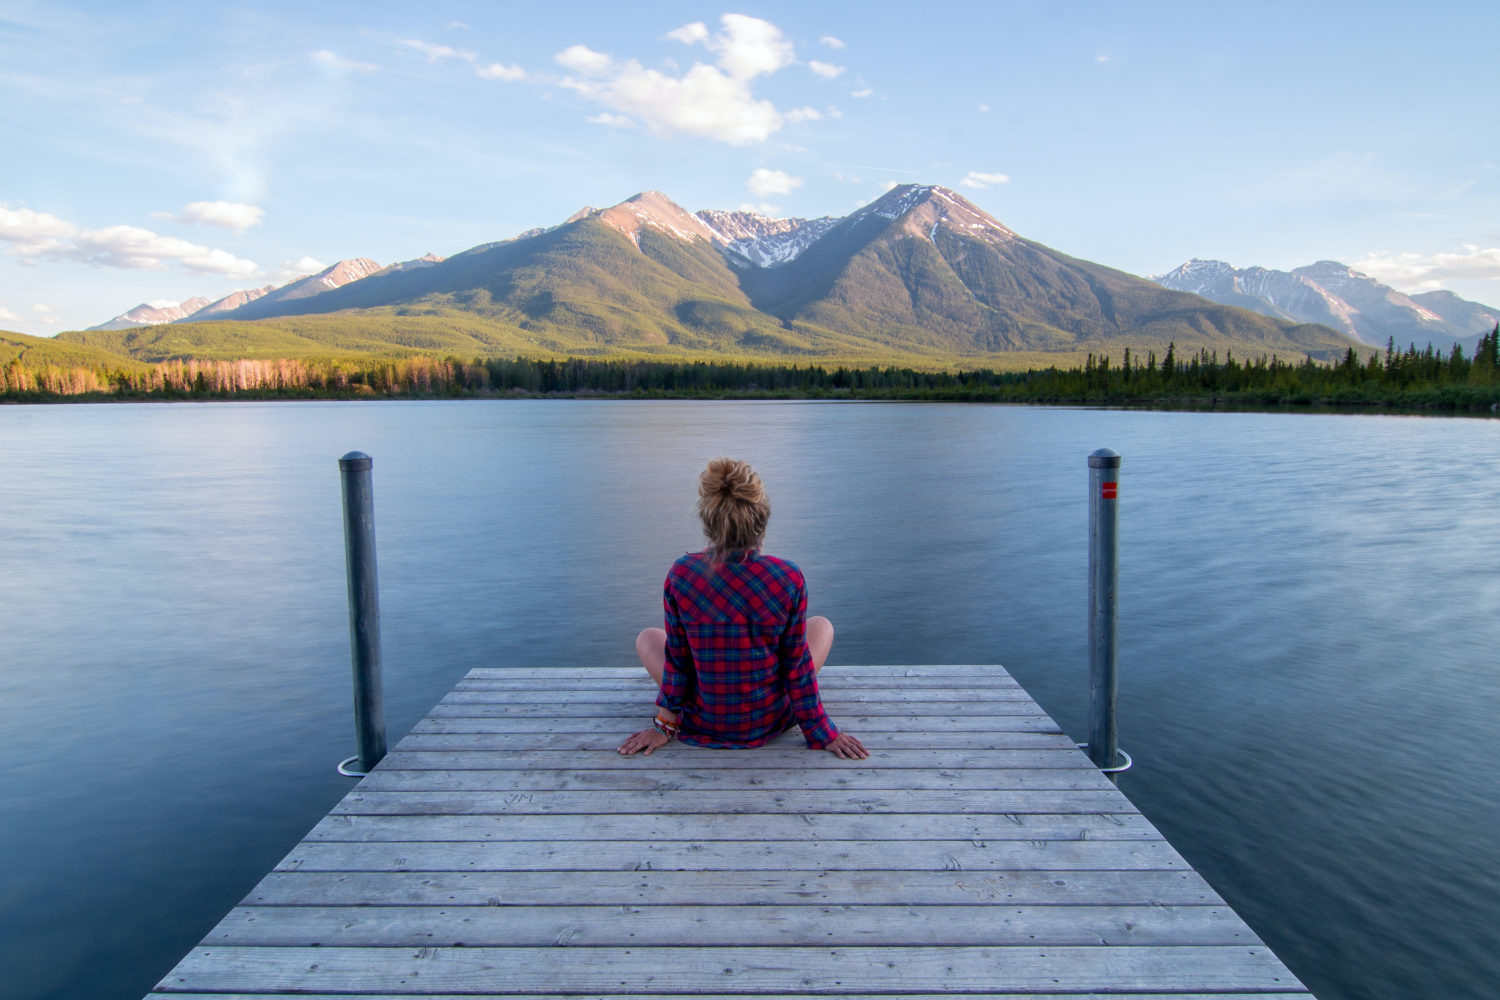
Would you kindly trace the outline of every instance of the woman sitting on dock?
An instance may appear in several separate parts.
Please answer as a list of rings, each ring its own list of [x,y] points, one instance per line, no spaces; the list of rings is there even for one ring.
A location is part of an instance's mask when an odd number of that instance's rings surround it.
[[[834,631],[827,617],[806,618],[807,597],[804,576],[794,563],[759,553],[771,510],[761,479],[747,463],[722,458],[712,461],[700,476],[698,508],[709,543],[707,550],[681,556],[668,572],[664,596],[665,628],[647,628],[638,635],[635,648],[644,667],[658,685],[658,713],[652,726],[629,737],[619,749],[620,754],[650,753],[675,737],[696,746],[751,749],[799,724],[809,747],[850,759],[864,759],[869,753],[857,737],[839,733],[823,710],[816,677],[831,649]]]

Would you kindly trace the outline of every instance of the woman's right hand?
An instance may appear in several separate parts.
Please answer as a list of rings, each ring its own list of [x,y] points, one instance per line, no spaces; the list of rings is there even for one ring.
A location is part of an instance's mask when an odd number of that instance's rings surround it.
[[[846,733],[841,733],[823,748],[844,759],[864,759],[869,756],[869,752],[858,738]]]

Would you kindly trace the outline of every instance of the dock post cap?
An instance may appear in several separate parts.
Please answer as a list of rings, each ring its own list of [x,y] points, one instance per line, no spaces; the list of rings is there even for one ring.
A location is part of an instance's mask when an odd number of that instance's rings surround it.
[[[340,468],[345,471],[362,471],[372,469],[373,459],[364,453],[357,451],[352,451],[339,458]]]
[[[1121,463],[1121,456],[1112,450],[1105,448],[1101,448],[1088,455],[1088,466],[1092,468],[1118,468]]]

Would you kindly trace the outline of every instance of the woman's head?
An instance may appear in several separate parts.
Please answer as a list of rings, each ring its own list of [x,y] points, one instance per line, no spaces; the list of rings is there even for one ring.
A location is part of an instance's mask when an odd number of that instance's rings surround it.
[[[747,463],[726,458],[719,458],[710,462],[700,477],[698,509],[710,547],[717,554],[761,547],[770,514],[770,506],[761,479]]]

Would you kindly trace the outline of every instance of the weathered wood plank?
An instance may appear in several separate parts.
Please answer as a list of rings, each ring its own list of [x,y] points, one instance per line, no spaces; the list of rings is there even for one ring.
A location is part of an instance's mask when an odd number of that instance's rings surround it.
[[[1076,749],[1075,741],[1058,731],[984,732],[945,732],[938,728],[927,731],[863,735],[850,728],[872,750],[929,749]],[[618,729],[599,733],[486,733],[475,745],[475,749],[512,750],[555,750],[615,752],[627,736],[649,725],[649,720],[636,717],[621,723]],[[696,754],[700,756],[739,753],[760,756],[775,748],[810,753],[800,732],[794,729],[758,749],[733,751],[704,748],[676,742],[652,754],[675,753]]]
[[[331,814],[438,814],[457,815],[546,813],[573,814],[716,812],[730,814],[753,813],[905,813],[959,814],[972,813],[1126,814],[1139,812],[1114,790],[1032,790],[969,792],[962,794],[901,790],[871,790],[857,793],[789,791],[767,791],[751,796],[742,791],[649,791],[624,796],[605,791],[511,792],[366,792],[357,788],[334,807]]]
[[[536,840],[672,840],[688,835],[695,840],[896,840],[1022,839],[1027,840],[1160,840],[1160,835],[1143,815],[1129,814],[1101,816],[1081,814],[1063,815],[794,814],[790,815],[681,813],[663,816],[626,814],[592,816],[585,823],[570,815],[443,816],[334,815],[323,818],[305,838],[306,842]]]
[[[565,871],[570,872],[668,869],[708,871],[754,871],[905,870],[983,872],[994,870],[1066,871],[1086,870],[1178,870],[1189,866],[1165,841],[1015,840],[928,841],[565,841],[345,843],[302,842],[277,866],[277,870],[360,871]]]
[[[743,790],[747,795],[769,790],[829,790],[850,791],[866,789],[947,790],[953,791],[1035,789],[1064,790],[1105,788],[1109,783],[1101,773],[1091,768],[945,769],[889,769],[852,767],[845,769],[736,769],[644,768],[634,771],[618,769],[486,770],[488,754],[432,754],[403,755],[372,773],[361,785],[364,791],[537,791],[604,790],[624,793],[663,790]]]
[[[1229,993],[1174,992],[1170,994],[1152,993],[1131,993],[1128,1000],[1317,1000],[1310,993],[1278,991],[1273,992]],[[352,995],[299,992],[276,992],[255,994],[182,992],[148,994],[145,1000],[264,1000],[268,997],[295,997],[299,1000],[347,1000]],[[1055,993],[964,993],[965,1000],[1120,1000],[1122,994],[1112,991],[1108,993],[1085,992]],[[571,995],[570,1000],[704,1000],[705,994],[669,994],[605,993],[597,991]],[[456,994],[438,994],[422,993],[424,1000],[557,1000],[557,994],[474,993]],[[816,994],[779,992],[773,995],[779,1000],[826,1000],[830,997],[854,995],[823,993]],[[918,994],[903,992],[884,995],[905,1000],[952,1000],[952,994]],[[397,994],[360,992],[358,1000],[410,1000],[411,994]],[[754,996],[739,994],[712,994],[713,1000],[764,1000],[764,995]]]
[[[480,718],[472,717],[424,718],[410,730],[410,734],[516,733],[607,733],[624,735],[649,724],[650,710],[649,705],[616,716],[562,717],[540,717],[527,715]],[[895,733],[930,730],[939,737],[948,732],[1062,732],[1057,723],[1045,714],[1032,715],[962,716],[940,719],[931,716],[909,715],[876,716],[843,715],[836,721],[841,728],[860,735]]]
[[[692,941],[694,947],[827,945],[884,947],[1002,945],[1260,945],[1259,939],[1228,908],[1212,906],[838,906],[555,906],[425,908],[390,906],[238,907],[203,940],[203,946],[518,947],[660,946]]]
[[[1015,991],[1245,991],[1301,988],[1269,950],[1261,946],[1015,947],[871,948],[850,947],[756,948],[592,948],[583,962],[577,950],[565,948],[244,948],[218,945],[196,948],[157,986],[158,990],[382,992],[486,992],[503,982],[507,990],[546,993],[678,990],[685,981],[700,984],[699,991],[771,994],[801,991],[834,992],[976,992],[994,989],[998,980]]]
[[[469,717],[474,718],[501,718],[510,715],[528,715],[532,717],[543,711],[549,718],[644,718],[648,724],[656,707],[648,693],[643,699],[608,699],[563,704],[544,703],[543,708],[537,708],[538,703],[515,703],[502,699],[497,702],[472,702],[444,699],[428,713],[435,718]],[[823,697],[823,708],[836,722],[846,715],[911,715],[916,708],[926,709],[927,714],[942,718],[946,715],[1037,715],[1042,709],[1032,700],[1009,699],[1002,702],[978,702],[974,700],[959,702],[928,702],[920,707],[908,702],[865,702],[847,699],[836,692]]]
[[[957,905],[983,903],[998,905],[1223,905],[1223,901],[1195,870],[1122,870],[971,872],[873,871],[786,872],[782,871],[685,871],[591,872],[583,879],[552,872],[271,872],[245,898],[242,905],[275,906],[388,904],[419,907],[549,905],[564,897],[574,905]]]
[[[992,664],[855,665],[827,664],[820,674],[820,678],[847,677],[894,677],[979,676],[995,679],[1011,678],[1003,666]],[[557,667],[473,668],[465,675],[465,679],[489,679],[512,680],[535,677],[539,680],[577,678],[645,679],[642,668],[633,662],[627,666],[597,667]]]
[[[920,701],[936,703],[952,702],[977,703],[985,706],[1018,704],[1028,706],[1031,712],[1037,711],[1035,701],[1020,687],[999,687],[986,685],[969,688],[960,686],[922,688],[918,691],[908,692],[878,687],[825,687],[821,693],[825,706],[899,702],[907,694],[917,696]],[[562,711],[574,703],[646,701],[649,705],[656,698],[655,691],[648,683],[633,689],[607,690],[594,689],[566,690],[509,687],[495,690],[455,689],[442,699],[442,704],[530,704],[547,706],[548,711]],[[903,709],[906,713],[919,706],[907,701]]]
[[[929,690],[961,688],[965,690],[998,691],[1025,694],[1024,689],[1011,678],[968,677],[956,676],[917,678],[825,677],[821,679],[820,688],[824,694],[834,691],[877,691],[898,698],[922,698]],[[477,692],[485,691],[575,693],[583,691],[596,692],[608,695],[651,696],[657,689],[643,671],[639,678],[601,679],[594,680],[573,678],[542,681],[530,678],[511,680],[489,679],[463,679],[450,690]]]
[[[584,755],[570,751],[497,751],[488,741],[473,734],[450,735],[416,734],[407,736],[381,765],[389,769],[433,769],[421,765],[422,759],[436,759],[437,753],[486,758],[486,770],[623,770],[633,772],[656,769],[733,770],[773,771],[780,769],[868,769],[897,770],[934,768],[949,769],[978,768],[1080,769],[1093,767],[1083,752],[1070,748],[1031,750],[994,750],[938,749],[872,750],[869,758],[852,762],[828,753],[809,752],[804,746],[779,743],[748,753],[710,751],[677,753],[660,750],[650,755],[624,756],[609,753]],[[409,759],[416,762],[416,767],[403,763]],[[399,766],[390,763],[394,757]]]

